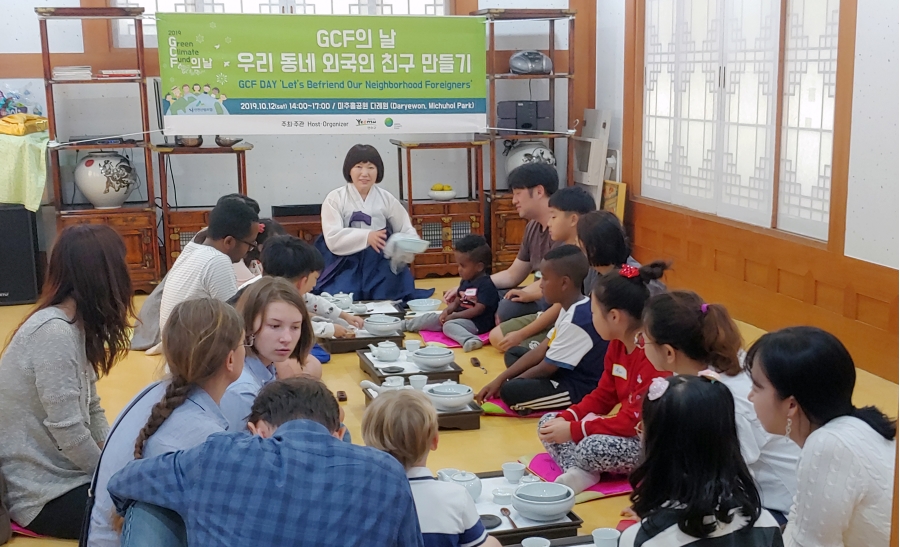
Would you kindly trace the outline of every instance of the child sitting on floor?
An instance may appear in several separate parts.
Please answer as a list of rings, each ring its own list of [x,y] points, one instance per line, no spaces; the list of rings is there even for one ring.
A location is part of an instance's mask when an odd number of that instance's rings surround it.
[[[542,279],[541,285],[544,296],[550,304],[560,304],[562,310],[554,327],[541,344],[524,355],[478,393],[475,398],[481,403],[498,395],[512,410],[525,414],[539,410],[562,409],[578,402],[596,386],[603,371],[603,361],[608,345],[593,325],[589,298],[582,295],[582,284],[588,269],[587,259],[577,246],[563,245],[548,252],[541,264]]]
[[[408,390],[381,393],[367,408],[362,419],[362,434],[366,445],[388,453],[398,460],[406,470],[416,507],[425,547],[439,547],[449,545],[498,547],[502,544],[496,539],[488,535],[481,521],[473,499],[465,489],[459,485],[436,480],[426,465],[429,452],[437,449],[439,438],[436,412],[431,402],[421,391]]]
[[[421,330],[440,331],[460,344],[465,352],[480,349],[483,344],[478,335],[491,331],[495,322],[495,316],[500,299],[498,291],[488,272],[492,257],[491,250],[484,237],[472,234],[457,241],[455,249],[455,258],[462,281],[458,290],[459,297],[440,313],[428,313],[405,320],[404,331],[417,332]]]
[[[643,397],[653,378],[672,375],[655,369],[635,340],[641,328],[641,319],[644,306],[649,297],[648,282],[661,278],[668,265],[660,261],[638,268],[626,265],[599,278],[592,291],[593,324],[601,337],[610,341],[604,360],[605,371],[596,388],[580,402],[559,413],[549,413],[540,419],[538,434],[547,451],[565,472],[555,480],[570,487],[578,494],[599,481],[601,473],[627,474],[636,466],[640,451],[640,441],[636,427],[639,422]],[[614,416],[607,415],[618,405],[622,406]]]
[[[561,310],[559,304],[554,304],[543,312],[510,319],[501,323],[491,331],[491,345],[506,353],[505,357],[508,367],[530,349],[537,347],[558,318]],[[566,187],[555,192],[548,201],[550,216],[547,224],[551,240],[557,245],[578,245],[577,226],[581,217],[596,209],[596,204],[592,196],[580,187]],[[540,282],[538,281],[523,289],[513,289],[507,297],[517,300],[530,301],[531,296],[516,296],[516,292],[530,293],[536,290],[535,300],[541,297]],[[589,284],[583,294],[589,294]]]
[[[305,301],[308,312],[314,319],[312,323],[314,334],[320,338],[341,338],[347,336],[348,328],[335,322],[339,319],[358,328],[363,328],[363,319],[342,310],[324,298],[310,293],[324,267],[324,259],[319,251],[299,238],[287,235],[280,235],[268,239],[260,257],[263,275],[285,278],[295,286]],[[245,286],[260,279],[261,275],[248,282]]]
[[[714,372],[706,371],[707,376],[679,376],[653,379],[642,405],[643,425],[643,460],[629,478],[634,490],[631,496],[635,511],[642,521],[623,531],[618,546],[623,547],[647,546],[674,547],[688,546],[777,547],[784,545],[777,522],[762,506],[753,477],[743,460],[735,426],[734,400],[728,387],[718,380]]]

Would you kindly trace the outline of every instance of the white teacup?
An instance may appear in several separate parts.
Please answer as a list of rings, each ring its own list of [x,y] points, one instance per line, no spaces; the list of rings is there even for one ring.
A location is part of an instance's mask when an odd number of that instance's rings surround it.
[[[525,465],[518,462],[507,462],[502,465],[503,474],[507,481],[512,484],[517,484],[523,478],[525,471]]]
[[[367,312],[367,306],[364,304],[354,304],[350,306],[350,311],[351,309],[352,313],[357,315],[364,314]]]
[[[405,349],[410,353],[417,351],[421,348],[421,340],[405,340],[404,345]]]
[[[428,376],[424,375],[417,375],[419,374],[409,376],[409,383],[414,389],[422,391],[427,384],[428,380]]]
[[[522,540],[521,545],[523,547],[550,547],[551,541],[547,539],[539,537],[529,537]]]
[[[617,530],[612,528],[599,528],[592,531],[592,535],[595,547],[617,547],[621,533]]]

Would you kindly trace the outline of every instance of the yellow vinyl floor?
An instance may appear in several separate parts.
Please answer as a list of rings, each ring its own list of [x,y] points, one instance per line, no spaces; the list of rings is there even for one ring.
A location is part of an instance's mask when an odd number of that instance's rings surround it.
[[[472,431],[442,431],[438,450],[431,455],[428,464],[433,471],[446,466],[474,472],[498,471],[502,463],[543,450],[535,434],[537,420],[500,417],[481,417],[481,429]],[[109,376],[100,380],[98,388],[110,423],[139,390],[161,374],[160,358],[147,356],[142,352],[131,352],[125,360],[117,365]],[[361,443],[360,422],[366,406],[358,383],[366,377],[359,367],[356,354],[333,355],[332,361],[324,365],[323,379],[333,391],[344,390],[348,395],[348,401],[343,404],[346,415],[345,421],[351,432],[355,443]],[[457,362],[464,370],[460,381],[477,390],[504,369],[502,354],[488,346],[467,355],[457,349]],[[875,404],[892,417],[898,415],[898,386],[859,369],[855,397],[856,406]],[[629,504],[626,496],[577,504],[574,511],[585,521],[579,535],[589,535],[591,530],[598,527],[614,527],[620,519],[619,511]],[[0,344],[4,342],[31,307],[26,306],[0,307]],[[74,541],[40,540],[18,537],[10,543],[15,547],[36,547],[56,545],[76,545]],[[418,287],[437,287],[437,296],[459,281],[455,278],[418,280]],[[739,322],[746,344],[751,343],[763,333],[760,329]],[[469,359],[476,355],[488,371],[487,375],[470,365]],[[135,305],[139,308],[145,297],[137,295]],[[414,333],[407,337],[419,338]]]

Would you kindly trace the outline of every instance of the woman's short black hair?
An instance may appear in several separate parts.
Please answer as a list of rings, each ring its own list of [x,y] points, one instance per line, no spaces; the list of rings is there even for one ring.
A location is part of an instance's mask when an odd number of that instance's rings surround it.
[[[616,215],[606,210],[598,210],[580,216],[577,225],[577,236],[584,249],[590,263],[592,267],[618,266],[626,263],[631,251],[624,228]]]
[[[751,521],[746,525],[752,527],[761,514],[761,501],[752,476],[741,454],[735,421],[734,400],[730,390],[721,382],[698,376],[680,375],[657,381],[668,381],[668,389],[656,400],[645,398],[643,404],[643,430],[641,462],[628,478],[634,489],[631,498],[635,512],[643,519],[650,518],[658,512],[676,512],[678,527],[682,532],[696,538],[707,537],[717,529],[716,522],[706,522],[707,516],[714,515],[719,522],[728,523],[734,520],[732,510],[737,509]]]
[[[376,183],[380,183],[383,179],[384,175],[384,166],[383,161],[378,151],[374,146],[362,144],[355,144],[348,152],[345,158],[343,166],[343,174],[346,181],[351,183],[351,177],[350,173],[353,167],[360,163],[371,163],[375,165],[377,169],[377,174]]]
[[[865,422],[888,441],[896,438],[897,423],[873,406],[856,408],[851,401],[856,379],[856,369],[850,353],[837,337],[817,327],[797,326],[783,329],[763,335],[751,346],[745,360],[747,368],[760,367],[782,400],[793,396],[811,423],[821,426],[838,417],[853,416]]]

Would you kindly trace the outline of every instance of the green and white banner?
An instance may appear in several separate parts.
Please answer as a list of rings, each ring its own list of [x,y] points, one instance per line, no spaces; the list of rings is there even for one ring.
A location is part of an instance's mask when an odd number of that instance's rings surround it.
[[[486,130],[485,42],[484,19],[477,17],[423,16],[344,16],[157,13],[157,23],[165,132],[170,135],[219,134],[340,134],[363,133],[465,133]]]

